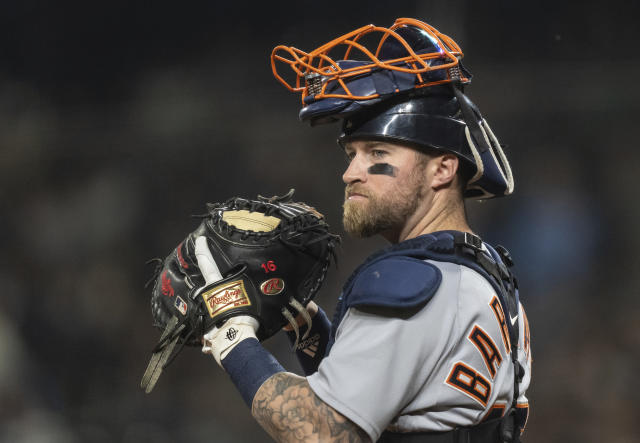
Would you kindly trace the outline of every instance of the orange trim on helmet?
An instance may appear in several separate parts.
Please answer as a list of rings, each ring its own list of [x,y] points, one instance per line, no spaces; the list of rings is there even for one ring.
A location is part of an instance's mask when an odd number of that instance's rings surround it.
[[[352,93],[344,80],[352,77],[368,74],[376,68],[415,74],[419,82],[414,87],[419,88],[447,83],[457,79],[451,77],[450,69],[459,65],[459,61],[463,56],[462,50],[453,39],[424,22],[409,18],[398,18],[390,28],[376,26],[372,24],[361,27],[329,42],[308,53],[294,47],[279,45],[273,49],[271,57],[272,71],[276,79],[292,92],[302,92],[302,102],[308,96],[311,85],[307,85],[307,76],[315,74],[321,78],[321,85],[314,84],[315,99],[332,98],[343,98],[355,100],[364,100],[379,97],[377,93],[365,96],[358,96]],[[440,51],[423,54],[416,54],[408,42],[394,31],[404,26],[413,26],[422,30],[434,39]],[[335,60],[327,54],[339,46],[347,46],[340,60],[348,60],[352,50],[356,49],[370,60],[370,63],[349,68],[340,68]],[[404,57],[383,61],[378,58],[384,42],[393,37],[409,54]],[[429,82],[420,74],[443,69],[447,75],[446,79]],[[374,50],[359,42],[365,35],[381,33]],[[278,67],[283,63],[289,67],[295,75],[295,81],[287,81],[278,71]],[[329,82],[337,81],[343,89],[345,93],[326,93]],[[429,66],[428,61],[434,59],[444,59],[445,63],[435,66]],[[465,83],[470,80],[460,71],[460,81]]]

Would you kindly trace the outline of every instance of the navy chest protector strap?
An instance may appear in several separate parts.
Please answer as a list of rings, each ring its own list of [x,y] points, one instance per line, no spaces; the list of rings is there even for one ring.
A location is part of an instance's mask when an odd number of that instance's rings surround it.
[[[517,359],[517,352],[519,336],[519,321],[509,321],[517,318],[519,314],[519,300],[517,280],[509,268],[514,265],[510,255],[504,247],[498,246],[494,249],[475,235],[457,231],[440,231],[408,240],[391,246],[370,256],[361,266],[357,268],[345,284],[334,315],[330,340],[326,350],[328,354],[335,339],[336,330],[349,308],[358,306],[357,302],[349,298],[357,276],[365,269],[377,261],[399,256],[425,260],[430,260],[455,263],[471,268],[484,277],[494,288],[506,317],[505,322],[508,328],[511,345],[511,355],[514,368],[514,395],[511,407],[501,419],[488,421],[472,427],[459,428],[443,433],[417,433],[405,434],[384,432],[380,441],[415,442],[435,443],[446,442],[457,443],[494,442],[519,442],[519,434],[525,423],[518,423],[516,417],[516,405],[519,395],[519,385],[525,372]]]

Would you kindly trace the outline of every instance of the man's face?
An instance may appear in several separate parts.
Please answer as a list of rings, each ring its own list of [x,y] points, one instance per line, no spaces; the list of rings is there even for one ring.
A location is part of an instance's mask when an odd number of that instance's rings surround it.
[[[345,150],[349,163],[342,180],[346,183],[343,222],[345,229],[349,234],[359,237],[367,237],[378,234],[400,232],[406,223],[408,218],[415,213],[419,203],[427,191],[425,169],[428,157],[408,147],[387,142],[359,140],[346,144]]]

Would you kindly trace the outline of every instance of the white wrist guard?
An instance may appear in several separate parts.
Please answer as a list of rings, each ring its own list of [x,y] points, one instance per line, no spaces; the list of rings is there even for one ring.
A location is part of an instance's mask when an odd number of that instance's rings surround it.
[[[202,352],[213,356],[218,364],[222,367],[221,360],[227,356],[235,346],[245,339],[250,338],[256,338],[256,332],[259,326],[258,320],[250,316],[237,316],[231,318],[224,323],[219,329],[217,326],[204,335]]]

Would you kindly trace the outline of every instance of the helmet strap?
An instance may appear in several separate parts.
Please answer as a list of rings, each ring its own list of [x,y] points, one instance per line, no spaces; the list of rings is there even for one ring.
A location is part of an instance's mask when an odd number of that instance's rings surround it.
[[[485,135],[478,122],[482,117],[478,109],[475,105],[462,91],[458,81],[452,84],[452,88],[460,106],[464,120],[471,133],[471,135],[478,149],[481,154],[491,149]]]

